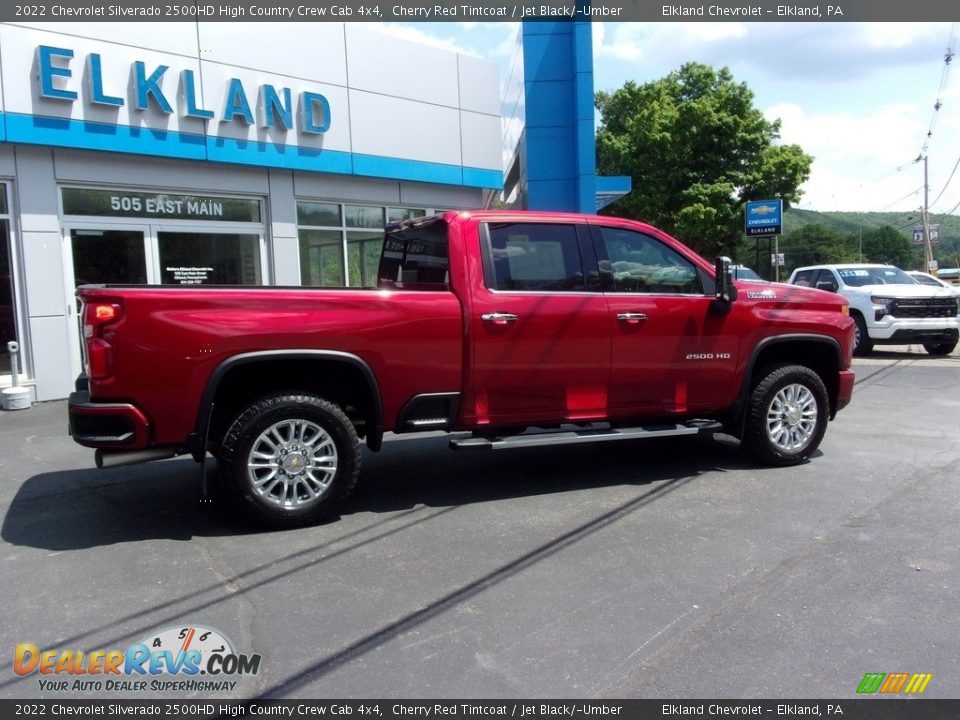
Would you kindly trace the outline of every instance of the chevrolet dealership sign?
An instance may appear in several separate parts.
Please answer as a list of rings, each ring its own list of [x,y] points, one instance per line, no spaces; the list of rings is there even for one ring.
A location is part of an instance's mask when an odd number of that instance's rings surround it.
[[[745,234],[749,237],[774,236],[782,234],[782,199],[748,202],[745,208]]]

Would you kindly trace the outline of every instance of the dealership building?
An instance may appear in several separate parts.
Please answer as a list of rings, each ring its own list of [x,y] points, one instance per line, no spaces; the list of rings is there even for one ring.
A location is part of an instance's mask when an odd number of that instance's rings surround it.
[[[622,180],[595,178],[592,63],[589,23],[535,23],[518,25],[517,55],[506,78],[492,62],[386,35],[356,23],[79,23],[0,23],[0,388],[13,383],[7,341],[20,344],[18,381],[39,401],[67,397],[81,368],[80,333],[74,289],[83,283],[221,284],[303,286],[368,286],[374,284],[384,223],[446,209],[486,207],[497,198],[519,207],[590,211],[629,188]]]

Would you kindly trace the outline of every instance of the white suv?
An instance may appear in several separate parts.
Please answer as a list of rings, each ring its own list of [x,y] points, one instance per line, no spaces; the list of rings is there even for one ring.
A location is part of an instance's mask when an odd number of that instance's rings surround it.
[[[850,302],[850,314],[856,321],[855,354],[869,354],[875,344],[899,344],[922,343],[927,352],[933,355],[948,355],[956,348],[960,334],[960,322],[958,300],[948,289],[921,285],[899,268],[887,265],[859,264],[805,266],[794,271],[787,282],[842,294]]]

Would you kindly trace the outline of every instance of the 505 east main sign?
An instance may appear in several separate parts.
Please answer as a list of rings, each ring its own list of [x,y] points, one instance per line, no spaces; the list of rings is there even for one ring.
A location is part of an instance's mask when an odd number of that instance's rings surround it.
[[[294,112],[298,114],[300,133],[315,134],[327,133],[331,124],[330,106],[326,96],[316,92],[300,91],[295,104],[291,88],[261,83],[253,97],[254,103],[240,79],[231,77],[227,82],[224,101],[217,111],[204,107],[198,96],[198,82],[193,69],[180,70],[176,96],[171,99],[163,90],[162,83],[170,67],[162,64],[150,68],[143,61],[135,61],[129,66],[129,98],[109,94],[105,89],[103,78],[103,59],[99,53],[88,53],[82,73],[85,77],[87,98],[90,105],[117,108],[129,104],[138,111],[146,111],[151,108],[168,115],[174,114],[174,106],[171,101],[176,102],[182,116],[206,121],[218,118],[222,122],[235,122],[286,131],[294,128]],[[37,85],[40,98],[73,104],[79,96],[74,69],[70,66],[75,54],[73,49],[41,45],[36,50]]]

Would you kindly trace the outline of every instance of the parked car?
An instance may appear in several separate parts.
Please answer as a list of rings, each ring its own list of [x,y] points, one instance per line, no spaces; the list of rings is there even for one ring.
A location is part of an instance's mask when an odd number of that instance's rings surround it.
[[[948,289],[956,296],[960,297],[960,286],[953,285],[946,281],[927,273],[919,271],[907,271],[907,274],[920,284],[935,287],[942,287]]]
[[[922,285],[904,271],[894,266],[874,264],[846,264],[802,267],[793,272],[788,282],[794,285],[806,286],[841,294],[850,302],[850,312],[856,323],[854,353],[861,355],[870,353],[875,344],[898,344],[921,343],[927,352],[933,355],[947,355],[956,348],[960,334],[960,322],[958,318],[958,298],[947,288]]]
[[[752,269],[744,265],[733,265],[732,268],[734,280],[758,281],[763,282],[765,281]]]

